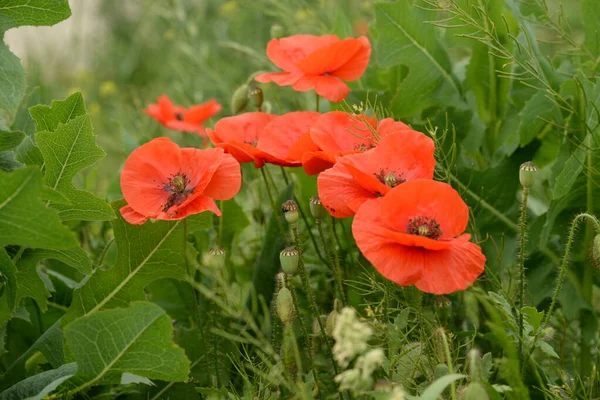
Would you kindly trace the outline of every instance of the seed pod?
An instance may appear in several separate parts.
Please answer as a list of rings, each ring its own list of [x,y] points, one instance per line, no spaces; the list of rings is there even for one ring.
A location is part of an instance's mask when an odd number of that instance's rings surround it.
[[[232,113],[236,114],[244,110],[247,105],[248,101],[249,91],[249,87],[246,83],[237,88],[234,92],[232,96],[231,103],[231,109]]]
[[[386,174],[384,178],[384,181],[385,185],[392,188],[398,185],[398,181],[396,176],[392,173],[391,172],[387,174]]]
[[[282,269],[284,273],[291,276],[295,274],[297,271],[299,263],[299,254],[298,250],[294,247],[288,247],[280,252],[280,261]]]
[[[212,267],[219,268],[223,267],[225,263],[226,252],[225,251],[222,247],[217,246],[208,251],[209,256],[209,262]]]
[[[488,394],[484,386],[477,382],[471,382],[462,392],[460,398],[462,400],[489,400]]]
[[[277,294],[276,303],[276,307],[277,313],[280,319],[284,325],[292,324],[295,320],[296,316],[292,295],[289,289],[282,287]]]
[[[519,173],[519,179],[521,184],[524,189],[528,189],[534,184],[536,175],[538,170],[537,166],[531,162],[525,162],[520,166]]]
[[[261,107],[263,103],[264,97],[263,92],[260,88],[256,87],[254,87],[249,93],[249,98],[253,105],[259,110],[261,110]]]
[[[286,219],[288,223],[293,224],[294,224],[299,220],[298,206],[296,202],[292,200],[288,200],[282,204],[282,210]]]
[[[284,34],[284,28],[279,24],[273,24],[271,27],[270,32],[271,38],[278,39],[280,39]]]
[[[311,213],[315,219],[320,220],[327,215],[326,209],[325,208],[322,204],[318,195],[316,196],[312,196],[309,201],[310,209]]]

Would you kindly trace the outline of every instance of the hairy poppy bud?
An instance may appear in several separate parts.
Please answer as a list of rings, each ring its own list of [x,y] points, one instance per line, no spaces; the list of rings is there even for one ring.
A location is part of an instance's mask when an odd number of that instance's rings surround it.
[[[600,234],[597,234],[594,239],[593,241],[592,250],[592,258],[593,262],[596,266],[600,268]]]
[[[538,170],[537,166],[531,162],[525,162],[520,166],[519,173],[519,179],[521,184],[523,188],[527,189],[531,187],[535,181],[535,176]]]
[[[246,83],[237,88],[234,92],[232,96],[231,103],[231,109],[232,113],[236,114],[244,110],[247,105],[248,101],[249,91],[249,87]]]
[[[480,351],[474,348],[467,353],[467,358],[468,362],[467,365],[467,369],[470,375],[471,381],[477,381],[483,379],[483,364]]]
[[[262,107],[264,97],[263,92],[260,88],[256,87],[254,87],[249,93],[249,97],[253,105],[259,110],[261,110],[261,105]]]
[[[293,224],[294,224],[299,220],[298,206],[296,202],[292,200],[288,200],[282,204],[282,210],[286,219],[288,223]]]
[[[288,275],[294,275],[298,269],[299,259],[299,253],[297,249],[293,247],[288,247],[280,252],[280,261],[283,272]]]
[[[297,368],[296,362],[299,351],[297,345],[293,330],[291,326],[285,325],[283,332],[283,342],[281,347],[280,354],[283,364],[286,370],[294,377],[297,372]]]
[[[326,210],[322,204],[318,195],[316,196],[312,196],[309,201],[309,202],[311,213],[315,219],[319,220],[323,218],[326,214]]]
[[[463,400],[489,400],[488,394],[484,386],[477,382],[472,382],[467,386],[465,387],[461,394],[460,399]]]
[[[282,287],[277,294],[276,303],[276,308],[277,314],[284,325],[291,324],[295,321],[296,315],[294,307],[292,295],[289,289],[285,287]]]
[[[279,24],[273,24],[271,27],[270,32],[271,38],[276,39],[280,39],[284,34],[284,28]]]
[[[224,266],[225,262],[225,257],[226,253],[224,249],[218,246],[215,247],[208,251],[208,253],[210,257],[210,265],[216,268],[219,268]]]

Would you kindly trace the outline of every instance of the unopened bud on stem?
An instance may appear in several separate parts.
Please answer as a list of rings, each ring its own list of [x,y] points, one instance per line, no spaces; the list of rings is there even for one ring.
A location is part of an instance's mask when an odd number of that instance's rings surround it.
[[[249,93],[249,98],[253,105],[259,110],[261,110],[264,98],[263,92],[260,88],[256,87],[254,87]]]
[[[280,261],[283,272],[288,275],[294,275],[298,269],[299,261],[299,254],[298,250],[294,247],[288,247],[280,252]]]
[[[296,202],[292,200],[288,200],[282,204],[282,210],[286,219],[288,223],[293,224],[297,223],[297,222],[299,218],[298,206]]]
[[[232,113],[236,114],[244,110],[247,105],[248,101],[249,91],[249,87],[246,83],[237,88],[234,92],[232,96],[231,103],[231,109]]]
[[[291,324],[295,321],[296,315],[292,295],[289,289],[285,287],[282,287],[277,294],[276,303],[276,308],[277,314],[284,325]]]
[[[312,214],[315,219],[320,220],[327,214],[325,209],[320,200],[319,196],[312,196],[309,201],[311,214]]]
[[[536,175],[538,170],[537,166],[531,162],[525,162],[520,166],[519,173],[519,179],[521,184],[524,189],[528,189],[534,184]]]

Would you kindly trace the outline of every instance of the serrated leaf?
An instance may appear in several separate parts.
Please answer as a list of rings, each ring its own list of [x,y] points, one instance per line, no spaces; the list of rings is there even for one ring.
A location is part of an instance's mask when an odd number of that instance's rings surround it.
[[[77,370],[77,364],[73,362],[60,366],[59,368],[43,372],[30,377],[19,382],[7,389],[0,394],[0,400],[41,400],[54,391],[60,384],[73,376]]]
[[[10,173],[0,172],[0,218],[0,246],[12,244],[35,248],[66,249],[77,246],[77,242],[73,234],[59,222],[56,212],[45,207],[39,198],[42,186],[42,179],[39,169],[32,167],[16,169]]]
[[[0,41],[0,109],[5,109],[11,114],[17,109],[25,93],[25,74],[22,66],[17,56],[12,53],[1,39]],[[0,26],[3,24],[0,19]]]
[[[527,320],[533,329],[533,332],[537,331],[541,324],[544,315],[544,311],[538,312],[535,307],[526,306],[521,308],[521,312],[526,316]]]
[[[131,225],[122,219],[118,211],[125,203],[121,201],[113,203],[113,207],[119,218],[112,222],[115,240],[118,250],[116,263],[111,269],[104,271],[96,271],[82,287],[74,292],[72,305],[64,318],[66,323],[79,316],[93,313],[105,308],[124,307],[132,301],[145,299],[144,288],[152,281],[165,278],[184,280],[187,275],[184,253],[184,226],[187,222],[189,231],[212,227],[212,214],[207,212],[190,216],[185,220],[148,222],[143,225]]]
[[[45,165],[45,182],[51,189],[59,191],[70,200],[70,205],[50,203],[53,207],[59,211],[59,215],[63,221],[72,220],[109,220],[114,218],[114,214],[108,204],[102,199],[88,192],[76,189],[72,186],[72,181],[76,174],[103,158],[106,154],[96,144],[90,118],[85,112],[81,95],[77,93],[64,100],[53,102],[51,107],[45,106],[35,106],[30,109],[30,113],[35,121],[38,132],[35,137],[39,149],[44,159]]]
[[[450,374],[438,379],[428,386],[426,390],[422,394],[419,398],[421,400],[437,400],[446,388],[453,382],[466,377],[466,375],[460,374]]]
[[[11,28],[22,26],[51,26],[67,18],[72,14],[67,0],[0,0],[0,31],[5,31]]]
[[[183,381],[187,379],[190,363],[183,350],[172,342],[173,327],[171,320],[159,306],[148,302],[133,302],[128,308],[107,310],[85,316],[74,321],[65,328],[66,343],[79,367],[77,374],[68,383],[70,387],[76,387],[69,392],[74,393],[88,387],[101,384],[120,384],[124,372],[147,378],[168,381]]]
[[[24,132],[16,131],[0,131],[0,151],[7,151],[12,149],[19,145],[23,140],[25,136]]]
[[[536,347],[537,347],[546,355],[550,357],[559,359],[560,358],[553,348],[546,342],[542,340],[538,340],[540,341],[536,342]]]
[[[447,86],[458,104],[460,103],[460,90],[451,72],[451,66],[446,52],[436,38],[435,29],[432,25],[424,22],[433,18],[423,10],[415,6],[411,0],[400,0],[393,3],[376,3],[375,8],[375,27],[378,37],[376,44],[378,63],[384,68],[399,65],[405,65],[409,70],[407,75],[397,87],[397,91],[391,107],[396,117],[412,116],[433,103],[432,94],[441,85]]]
[[[68,198],[63,194],[57,191],[46,186],[42,186],[41,192],[40,194],[40,198],[45,201],[50,201],[54,203],[65,204],[71,204]]]

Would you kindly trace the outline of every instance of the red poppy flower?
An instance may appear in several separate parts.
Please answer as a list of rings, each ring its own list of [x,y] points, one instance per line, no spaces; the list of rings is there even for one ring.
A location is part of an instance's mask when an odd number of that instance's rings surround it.
[[[304,35],[296,35],[279,39],[272,39],[267,46],[267,54],[269,58],[275,65],[284,70],[283,72],[261,74],[256,77],[256,81],[264,83],[273,82],[280,86],[291,86],[298,91],[307,91],[313,89],[320,95],[331,101],[336,102],[342,101],[349,94],[349,87],[342,81],[353,81],[359,79],[366,69],[371,53],[371,45],[366,37],[340,39],[335,35],[320,36]]]
[[[221,214],[214,200],[227,200],[236,195],[241,186],[241,175],[239,163],[232,157],[219,148],[208,149],[182,148],[165,137],[155,139],[134,150],[125,162],[120,179],[122,193],[128,205],[120,209],[123,219],[133,224],[143,224],[147,219],[172,220],[182,219],[189,215],[209,210],[220,216]]]
[[[338,111],[324,113],[315,123],[310,132],[311,138],[318,151],[307,151],[302,157],[302,164],[307,174],[314,175],[319,173],[334,165],[338,156],[359,153],[375,147],[377,142],[386,135],[392,132],[412,131],[410,127],[400,122],[397,122],[390,118],[386,118],[378,123],[375,118],[360,114],[356,115]]]
[[[363,254],[384,277],[402,286],[413,284],[422,291],[437,294],[444,294],[467,289],[483,271],[486,260],[479,246],[469,241],[471,235],[463,233],[468,223],[469,209],[456,191],[448,184],[431,180],[416,180],[400,184],[383,197],[365,202],[358,211],[353,222],[353,234],[359,248]]]
[[[331,168],[321,173],[317,179],[319,197],[322,203],[335,218],[343,218],[352,216],[365,201],[387,194],[392,188],[404,182],[419,179],[433,179],[435,164],[434,152],[435,146],[433,140],[422,133],[409,130],[389,134],[382,138],[378,146],[363,153],[349,155],[338,158],[338,162]]]
[[[291,112],[281,116],[276,117],[267,124],[259,136],[257,148],[264,153],[258,156],[263,158],[265,162],[283,166],[298,166],[302,165],[301,158],[305,151],[314,151],[318,149],[310,137],[310,130],[321,114],[317,112],[312,112],[308,111],[304,112]]]
[[[179,131],[190,132],[194,132],[202,136],[206,135],[205,130],[202,124],[207,120],[221,111],[222,108],[214,98],[205,103],[187,108],[175,105],[172,102],[165,94],[158,98],[157,104],[151,104],[143,111],[148,115],[154,118],[163,125],[170,129]]]

